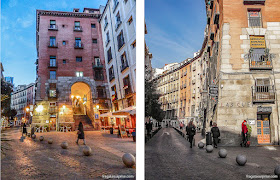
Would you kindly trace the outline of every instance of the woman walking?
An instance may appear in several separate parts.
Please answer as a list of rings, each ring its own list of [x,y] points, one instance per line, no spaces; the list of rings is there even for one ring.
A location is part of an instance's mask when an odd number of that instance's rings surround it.
[[[85,146],[85,140],[83,126],[82,122],[80,122],[78,128],[78,134],[77,132],[78,136],[76,143],[78,144],[79,139],[83,139],[84,143]]]
[[[220,132],[218,127],[217,126],[217,122],[216,124],[214,121],[213,126],[211,129],[212,134],[213,138],[214,147],[217,148],[218,140],[218,139],[220,136]]]
[[[23,123],[22,135],[22,137],[24,133],[25,134],[27,135],[27,132],[26,125],[27,124]]]
[[[193,138],[196,133],[196,128],[194,124],[193,125],[193,121],[190,121],[187,127],[186,128],[188,137],[190,144],[190,148],[192,148],[193,142]]]

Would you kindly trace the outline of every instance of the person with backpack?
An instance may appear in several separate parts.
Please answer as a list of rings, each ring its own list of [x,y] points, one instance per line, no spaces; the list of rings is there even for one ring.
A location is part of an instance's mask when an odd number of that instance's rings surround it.
[[[196,133],[196,128],[194,124],[193,125],[193,121],[190,121],[187,127],[186,128],[187,133],[189,142],[190,142],[190,148],[192,148],[193,144],[193,140],[194,136]]]
[[[245,148],[246,147],[247,141],[247,132],[248,134],[247,122],[245,119],[242,124],[242,142],[240,144],[242,148],[243,144]]]
[[[213,124],[213,128],[212,126],[211,131],[213,139],[214,147],[217,148],[217,145],[219,140],[220,134],[219,128],[217,127],[217,123],[214,122]]]

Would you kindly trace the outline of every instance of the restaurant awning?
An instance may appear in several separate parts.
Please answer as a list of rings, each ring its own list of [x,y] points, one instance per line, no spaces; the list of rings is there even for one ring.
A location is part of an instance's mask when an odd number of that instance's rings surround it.
[[[111,113],[114,115],[127,115],[127,116],[131,115],[135,115],[136,113],[136,107],[130,107],[123,109],[119,111],[118,111]]]

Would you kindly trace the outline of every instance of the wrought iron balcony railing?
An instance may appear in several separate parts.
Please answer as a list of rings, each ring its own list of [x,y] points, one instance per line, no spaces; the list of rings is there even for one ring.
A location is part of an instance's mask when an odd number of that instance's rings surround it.
[[[273,66],[272,65],[272,54],[254,54],[250,53],[249,55],[248,53],[249,63],[250,63],[249,66],[250,70],[272,70]]]
[[[257,86],[252,86],[252,99],[253,103],[274,103],[275,101],[275,90],[273,85],[268,85],[264,86],[256,85]]]
[[[83,43],[81,42],[75,42],[74,44],[74,48],[77,49],[83,49],[84,47]]]
[[[82,32],[83,31],[82,26],[74,26],[73,29],[75,31]]]
[[[58,30],[58,26],[56,25],[49,25],[48,30],[52,30],[57,31]]]

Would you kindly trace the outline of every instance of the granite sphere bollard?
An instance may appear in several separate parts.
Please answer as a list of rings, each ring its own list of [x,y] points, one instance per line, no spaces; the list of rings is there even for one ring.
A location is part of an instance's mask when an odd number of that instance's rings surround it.
[[[36,137],[36,135],[34,133],[31,137],[33,138],[31,139],[35,139]]]
[[[135,165],[135,158],[132,154],[128,153],[126,153],[122,156],[122,160],[124,164],[128,167],[131,167]]]
[[[280,178],[280,165],[278,165],[275,167],[274,174],[279,176]]]
[[[226,158],[227,154],[227,150],[225,149],[220,149],[218,154],[220,154],[218,155],[222,158]]]
[[[42,137],[41,135],[39,138],[40,141],[43,141],[44,139],[43,135]]]
[[[51,138],[49,139],[48,140],[48,144],[52,144],[53,143],[53,139]]]
[[[85,146],[83,149],[83,154],[86,156],[90,156],[92,152],[92,150],[89,146]]]
[[[204,143],[203,142],[199,142],[198,145],[198,146],[201,150],[204,146]]]
[[[244,155],[239,155],[236,157],[236,161],[239,166],[244,166],[246,164],[247,160],[246,156]]]
[[[213,150],[213,146],[211,145],[207,145],[206,147],[206,151],[209,153],[211,153]]]
[[[67,149],[68,147],[68,143],[67,142],[63,142],[62,141],[61,146],[63,149]]]

